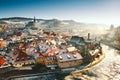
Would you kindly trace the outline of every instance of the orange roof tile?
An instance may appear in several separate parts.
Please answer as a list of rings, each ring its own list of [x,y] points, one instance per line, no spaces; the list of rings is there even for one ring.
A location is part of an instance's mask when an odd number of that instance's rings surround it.
[[[0,66],[4,64],[3,63],[6,61],[2,58],[0,58]]]

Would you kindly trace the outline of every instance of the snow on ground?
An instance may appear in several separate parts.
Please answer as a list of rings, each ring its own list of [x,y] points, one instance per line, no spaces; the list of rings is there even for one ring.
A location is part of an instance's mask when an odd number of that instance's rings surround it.
[[[115,50],[105,45],[102,45],[103,49],[103,50],[105,53],[106,54],[104,59],[99,63],[96,65],[92,67],[93,68],[88,71],[89,72],[84,73],[84,76],[83,74],[82,77],[83,79],[81,80],[120,80],[120,54],[117,53],[117,50]],[[74,80],[74,78],[73,78],[69,80]],[[81,76],[78,76],[78,78],[81,77]],[[68,77],[67,78],[68,80]]]

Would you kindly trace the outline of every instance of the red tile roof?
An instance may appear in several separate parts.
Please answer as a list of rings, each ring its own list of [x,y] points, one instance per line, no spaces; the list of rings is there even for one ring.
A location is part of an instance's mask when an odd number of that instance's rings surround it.
[[[16,58],[16,62],[21,61],[25,61],[29,59],[29,56],[24,52],[20,51],[17,53],[18,55]]]
[[[6,61],[2,58],[0,58],[0,66],[4,64],[3,63]]]

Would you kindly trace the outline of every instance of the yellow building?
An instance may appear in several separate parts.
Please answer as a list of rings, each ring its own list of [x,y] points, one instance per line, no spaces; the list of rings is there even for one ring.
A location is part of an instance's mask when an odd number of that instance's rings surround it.
[[[41,56],[36,59],[36,63],[40,64],[45,65],[45,59],[46,61],[45,57]]]
[[[41,57],[43,56],[40,57],[36,59],[36,63],[41,64],[46,66],[53,65],[57,65],[57,62],[55,57]]]
[[[0,40],[0,48],[3,48],[7,46],[7,41],[5,40]]]

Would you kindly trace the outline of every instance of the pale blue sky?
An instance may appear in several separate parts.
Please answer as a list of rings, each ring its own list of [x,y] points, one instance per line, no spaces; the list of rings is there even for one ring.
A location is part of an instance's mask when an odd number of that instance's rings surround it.
[[[0,0],[0,18],[7,17],[31,17],[36,16],[38,18],[46,19],[50,19],[55,18],[63,20],[70,20],[72,19],[79,22],[96,23],[112,24],[119,25],[120,23],[120,0]]]

